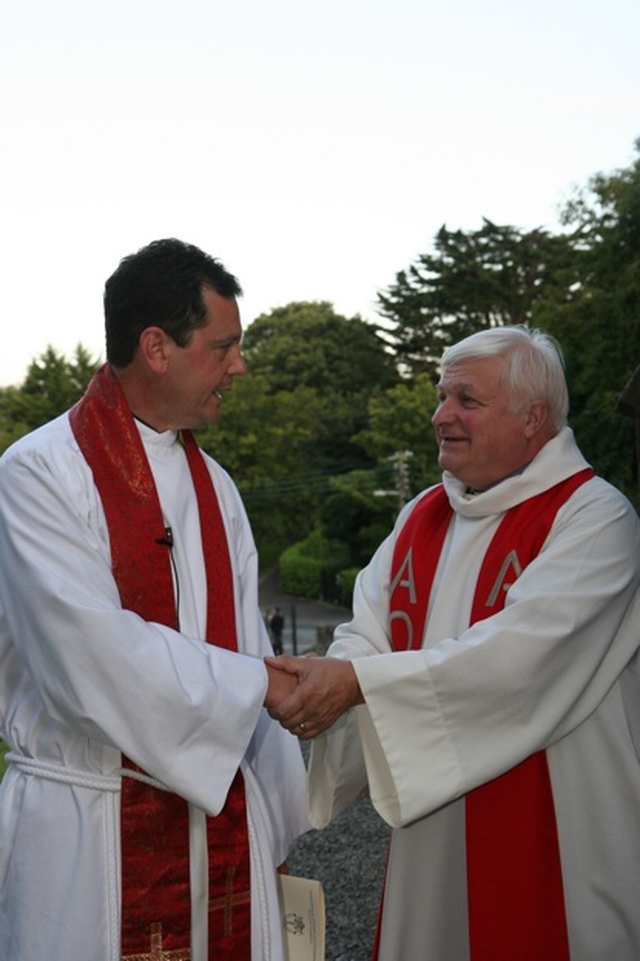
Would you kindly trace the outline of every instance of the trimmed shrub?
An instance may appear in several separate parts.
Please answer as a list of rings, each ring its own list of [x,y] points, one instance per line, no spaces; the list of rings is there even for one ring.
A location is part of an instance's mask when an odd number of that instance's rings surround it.
[[[347,559],[345,546],[326,540],[317,529],[306,538],[286,550],[280,555],[279,562],[280,586],[284,593],[307,598],[319,598],[334,601],[338,600],[337,593],[338,575]]]

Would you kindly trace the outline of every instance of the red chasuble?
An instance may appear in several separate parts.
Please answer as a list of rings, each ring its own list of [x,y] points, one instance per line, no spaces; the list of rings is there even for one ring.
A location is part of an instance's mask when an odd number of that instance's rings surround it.
[[[92,470],[108,523],[114,575],[123,606],[147,620],[177,628],[177,620],[170,554],[160,503],[143,444],[119,383],[108,364],[95,374],[84,397],[70,412],[71,427],[82,452]],[[191,906],[189,864],[188,805],[180,796],[124,776],[121,801],[122,887],[122,917],[121,950],[123,961],[170,958],[174,961],[190,961]],[[244,784],[238,771],[220,816],[207,819],[209,867],[209,961],[250,961],[250,869]],[[232,575],[227,540],[216,494],[208,470],[192,435],[185,431],[182,436],[198,502],[207,585],[207,642],[237,651]],[[141,770],[125,757],[122,765],[137,772]]]
[[[470,953],[471,961],[569,961],[560,858],[552,791],[545,750],[541,750],[498,778],[469,792],[465,797],[467,873]],[[453,512],[444,489],[440,484],[419,501],[397,537],[392,566],[390,621],[392,645],[395,650],[421,649],[429,598],[439,558]],[[484,557],[475,591],[470,624],[490,616],[503,609],[508,588],[540,551],[559,509],[581,484],[595,475],[589,468],[507,511]]]

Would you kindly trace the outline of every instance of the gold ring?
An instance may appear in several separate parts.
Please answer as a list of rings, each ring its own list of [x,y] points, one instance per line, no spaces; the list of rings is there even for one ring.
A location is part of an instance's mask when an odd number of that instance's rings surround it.
[[[300,722],[298,726],[300,731],[303,733],[305,732],[306,728],[306,727],[304,722]]]

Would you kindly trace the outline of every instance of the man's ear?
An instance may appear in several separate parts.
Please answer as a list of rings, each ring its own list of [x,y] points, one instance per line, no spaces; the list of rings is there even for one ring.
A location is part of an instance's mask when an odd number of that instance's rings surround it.
[[[528,438],[532,438],[542,430],[548,422],[548,405],[540,401],[536,401],[530,407],[527,412],[525,423],[525,433]]]
[[[170,339],[164,330],[158,327],[151,326],[144,329],[140,335],[139,342],[139,354],[150,370],[157,374],[165,373],[167,367],[168,361]]]

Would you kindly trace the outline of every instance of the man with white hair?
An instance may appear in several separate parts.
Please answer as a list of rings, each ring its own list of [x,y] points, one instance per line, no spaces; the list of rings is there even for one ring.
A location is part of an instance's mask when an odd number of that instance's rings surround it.
[[[311,819],[318,828],[342,812],[368,783],[373,805],[393,829],[376,950],[378,961],[603,961],[636,961],[640,954],[640,687],[637,652],[640,638],[640,524],[630,502],[589,468],[566,424],[568,400],[561,354],[554,340],[541,332],[515,327],[480,331],[444,352],[434,420],[443,482],[421,494],[401,512],[394,529],[358,577],[352,621],[338,628],[327,658],[277,658],[280,668],[299,675],[297,691],[270,710],[284,726],[305,738],[314,738],[309,775]]]

